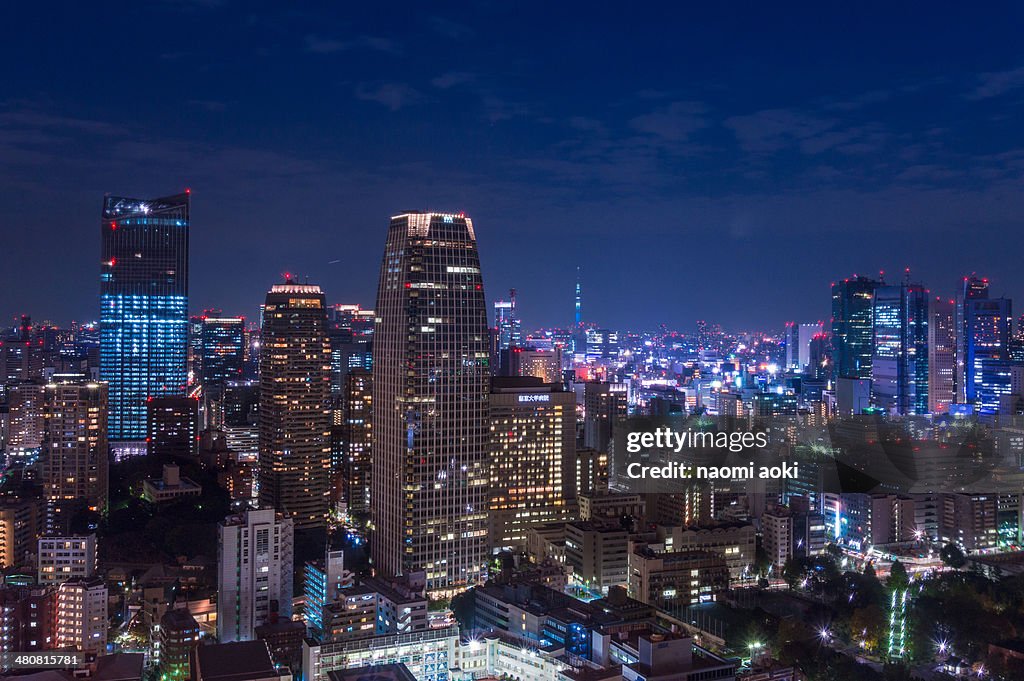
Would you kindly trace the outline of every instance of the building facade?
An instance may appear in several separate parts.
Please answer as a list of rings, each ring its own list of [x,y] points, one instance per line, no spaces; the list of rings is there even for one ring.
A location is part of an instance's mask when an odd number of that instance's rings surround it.
[[[452,592],[480,580],[487,560],[487,539],[489,333],[485,296],[472,220],[463,215],[435,213],[407,213],[391,218],[377,292],[377,320],[373,348],[373,406],[374,468],[371,484],[374,536],[372,548],[374,562],[383,573],[397,575],[423,569],[430,592]]]
[[[260,366],[259,419],[259,496],[261,508],[275,508],[294,520],[296,529],[321,528],[326,526],[329,503],[331,458],[330,433],[330,350],[326,332],[326,312],[324,295],[319,286],[297,284],[289,279],[285,284],[273,286],[267,295],[264,309]]]
[[[140,453],[146,433],[146,400],[150,397],[185,395],[187,380],[188,310],[188,259],[190,194],[186,193],[151,200],[105,196],[102,212],[100,380],[108,383],[110,404],[109,437],[116,451],[128,455]]]

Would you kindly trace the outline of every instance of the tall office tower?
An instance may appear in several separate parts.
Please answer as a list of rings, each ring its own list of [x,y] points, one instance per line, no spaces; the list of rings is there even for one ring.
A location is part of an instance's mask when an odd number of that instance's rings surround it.
[[[331,393],[335,396],[341,395],[344,389],[345,377],[350,370],[360,368],[367,370],[372,369],[372,343],[374,327],[375,311],[362,309],[359,304],[336,304],[329,307],[328,325],[331,349]]]
[[[490,397],[490,498],[489,502],[490,542],[492,547],[525,547],[528,528],[541,524],[569,520],[570,503],[576,498],[575,477],[575,393],[562,390],[561,384],[545,384],[537,377],[500,377],[493,379]]]
[[[798,370],[805,371],[810,363],[810,349],[811,343],[814,337],[823,333],[823,325],[821,321],[814,323],[800,323],[798,333],[799,344],[798,361],[799,365]]]
[[[145,453],[146,401],[149,397],[184,396],[187,382],[188,309],[188,258],[190,194],[148,200],[106,196],[102,210],[101,323],[100,379],[109,385],[109,440],[117,458]]]
[[[204,390],[221,387],[229,380],[240,380],[243,376],[243,367],[245,348],[245,319],[241,317],[202,317],[200,350],[201,356],[201,380]]]
[[[968,307],[973,300],[984,300],[989,298],[989,283],[987,278],[980,279],[973,274],[963,278],[956,295],[956,317],[957,339],[956,360],[957,364],[956,375],[956,402],[960,403],[973,402],[967,398],[969,375],[967,358],[969,333],[968,326]]]
[[[44,496],[55,512],[61,512],[66,507],[70,512],[75,507],[85,507],[97,511],[105,511],[108,495],[108,453],[107,434],[108,412],[108,385],[101,383],[81,382],[52,383],[46,386],[43,406],[44,424],[40,462]]]
[[[97,538],[95,534],[85,536],[71,537],[43,537],[38,540],[37,557],[37,583],[42,586],[55,586],[72,579],[82,579],[94,577],[97,566]]]
[[[904,283],[899,285],[881,286],[875,290],[873,319],[874,331],[874,354],[872,360],[872,393],[875,405],[894,415],[920,415],[928,412],[928,293],[921,285]]]
[[[259,442],[259,386],[256,380],[229,381],[225,386],[224,407],[225,422],[222,427],[228,448],[237,454],[239,461],[254,462],[258,460]]]
[[[220,428],[224,422],[224,395],[226,383],[233,380],[241,380],[244,376],[244,360],[246,348],[245,337],[245,320],[241,317],[209,316],[204,315],[201,322],[199,351],[200,355],[200,366],[199,380],[202,387],[201,424],[204,428]]]
[[[327,520],[330,484],[330,350],[326,330],[326,312],[324,295],[319,286],[297,284],[290,279],[281,285],[274,285],[266,297],[262,334],[260,370],[259,436],[259,496],[261,507],[276,509],[294,520],[296,529],[324,528]]]
[[[372,473],[372,373],[361,367],[350,371],[346,376],[342,401],[342,414],[340,460],[333,465],[333,469],[340,472],[342,495],[349,510],[358,513],[367,513],[370,509],[370,481]]]
[[[189,317],[188,330],[187,367],[189,386],[201,380],[202,369],[202,326],[203,316],[199,315]]]
[[[929,412],[939,414],[948,413],[950,404],[956,401],[956,344],[957,336],[955,320],[955,301],[936,297],[929,302],[928,342],[929,392]]]
[[[379,280],[376,309],[378,317],[373,350],[373,426],[374,467],[370,485],[375,532],[371,556],[384,574],[402,575],[421,570],[426,572],[428,589],[435,594],[451,593],[479,581],[487,561],[488,406],[490,372],[487,309],[474,230],[471,220],[463,215],[432,213],[406,213],[391,218]]]
[[[199,428],[198,400],[192,397],[160,397],[147,400],[147,424],[146,431],[147,453],[157,456],[196,457],[198,448]]]
[[[626,384],[614,383],[588,382],[584,386],[584,447],[607,453],[609,449],[609,443],[613,436],[616,422],[626,417],[628,406]]]
[[[253,640],[256,627],[269,621],[274,613],[288,619],[292,609],[294,526],[293,521],[269,508],[227,517],[218,527],[218,577],[217,632],[220,643]]]
[[[783,334],[783,344],[785,348],[785,370],[798,370],[802,367],[799,366],[799,328],[795,322],[790,321],[785,323]]]
[[[516,289],[510,289],[510,296],[508,301],[495,301],[494,306],[494,322],[496,373],[504,376],[511,375],[511,350],[522,346],[522,338],[521,321],[518,316],[516,308]]]
[[[56,614],[56,648],[98,653],[104,652],[107,641],[108,619],[108,590],[104,580],[99,577],[73,579],[60,584],[57,591]]]
[[[855,276],[851,279],[846,279],[832,284],[832,316],[831,323],[832,329],[833,359],[836,376],[841,378],[870,379],[872,358],[874,352],[873,305],[874,292],[880,283],[865,277]]]
[[[1010,341],[1012,305],[1010,300],[1005,298],[975,298],[965,299],[964,310],[965,334],[964,338],[965,402],[975,405],[981,413],[994,413],[998,411],[1000,396],[1010,393]]]

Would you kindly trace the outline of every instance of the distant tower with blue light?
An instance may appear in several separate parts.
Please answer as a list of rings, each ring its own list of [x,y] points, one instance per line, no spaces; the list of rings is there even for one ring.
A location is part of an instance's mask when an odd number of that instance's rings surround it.
[[[119,458],[145,452],[147,399],[151,397],[185,396],[187,380],[188,311],[188,260],[190,195],[187,189],[183,194],[153,199],[106,196],[103,203],[101,229],[102,252],[101,271],[101,304],[100,379],[108,384],[109,415],[108,430],[111,447]]]
[[[577,274],[575,290],[575,323],[576,327],[580,326],[582,322],[582,300],[580,276],[580,268],[577,266]]]

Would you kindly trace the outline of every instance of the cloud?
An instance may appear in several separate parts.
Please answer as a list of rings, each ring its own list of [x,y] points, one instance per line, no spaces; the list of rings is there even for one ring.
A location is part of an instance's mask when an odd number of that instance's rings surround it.
[[[323,38],[313,35],[307,35],[305,39],[306,51],[315,54],[328,54],[349,51],[372,51],[390,54],[402,54],[401,46],[395,41],[388,38],[373,36],[359,36],[348,39],[337,39]]]
[[[538,113],[537,107],[532,104],[520,101],[511,101],[492,95],[485,95],[482,100],[485,116],[489,122],[495,123],[516,118],[536,117]]]
[[[449,89],[456,86],[474,82],[476,78],[475,74],[465,72],[451,71],[436,77],[431,80],[431,84],[435,87],[441,89]]]
[[[630,122],[630,127],[639,132],[652,135],[666,141],[678,142],[688,140],[693,133],[707,126],[705,115],[707,108],[703,103],[690,101],[676,102],[650,113],[635,117]]]
[[[1024,86],[1024,66],[1005,71],[983,73],[978,76],[978,84],[974,90],[967,95],[967,99],[978,100],[996,97]]]
[[[423,99],[422,94],[406,83],[383,83],[373,86],[359,84],[356,88],[355,95],[357,99],[379,103],[392,111],[396,111],[404,107],[415,103]]]
[[[742,149],[754,153],[762,153],[778,151],[794,142],[800,142],[820,135],[836,125],[835,120],[821,118],[814,115],[790,109],[771,109],[759,111],[750,115],[734,116],[726,119],[723,124],[732,130]]]

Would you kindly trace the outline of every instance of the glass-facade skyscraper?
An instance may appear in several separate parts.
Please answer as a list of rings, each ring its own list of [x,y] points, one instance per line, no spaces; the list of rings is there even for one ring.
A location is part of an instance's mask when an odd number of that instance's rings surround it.
[[[373,354],[373,467],[371,493],[374,536],[370,545],[376,568],[387,574],[403,574],[425,570],[428,590],[439,596],[476,583],[485,571],[488,553],[487,530],[488,463],[489,341],[488,317],[473,223],[463,215],[435,213],[406,213],[391,218],[378,287]]]
[[[153,199],[105,196],[102,212],[101,310],[100,379],[109,385],[109,435],[113,449],[121,455],[144,451],[146,432],[146,402],[149,397],[184,396],[187,382],[188,308],[188,258],[190,194],[186,193]]]
[[[874,336],[873,319],[874,291],[881,284],[866,277],[856,276],[832,284],[832,315],[831,322],[832,330],[833,358],[836,376],[842,378],[871,379]]]
[[[928,413],[928,315],[929,303],[926,289],[916,283],[886,286],[879,286],[874,293],[874,352],[872,360],[872,398],[877,406],[894,415],[919,415]]]
[[[1010,357],[1009,352],[1012,318],[1011,300],[1004,298],[985,298],[966,299],[964,307],[965,323],[965,401],[976,406],[981,413],[994,413],[998,410],[1000,396],[1010,392]]]

